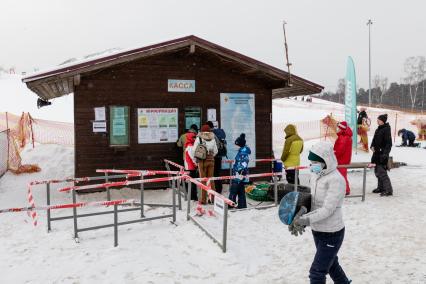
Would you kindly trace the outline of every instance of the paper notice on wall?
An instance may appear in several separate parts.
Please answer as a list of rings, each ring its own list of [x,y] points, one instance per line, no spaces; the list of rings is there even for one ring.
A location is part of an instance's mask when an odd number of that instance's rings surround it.
[[[106,108],[104,107],[96,107],[95,109],[94,107],[95,117],[95,121],[106,121]]]
[[[140,108],[137,110],[138,116],[138,144],[157,143],[175,143],[178,138],[178,108]]]
[[[94,133],[107,132],[106,126],[106,122],[104,121],[94,121],[93,124],[93,131]]]
[[[210,121],[214,121],[218,120],[216,118],[216,109],[208,109],[207,112],[207,120]]]

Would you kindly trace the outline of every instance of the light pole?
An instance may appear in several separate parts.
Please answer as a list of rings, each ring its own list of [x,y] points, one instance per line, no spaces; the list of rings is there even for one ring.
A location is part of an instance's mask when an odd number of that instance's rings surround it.
[[[371,19],[369,19],[367,23],[369,31],[369,107],[371,107],[371,26],[373,23]]]

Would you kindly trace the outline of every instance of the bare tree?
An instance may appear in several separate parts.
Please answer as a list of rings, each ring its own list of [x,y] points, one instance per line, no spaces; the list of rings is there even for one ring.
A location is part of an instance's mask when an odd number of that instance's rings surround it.
[[[380,86],[381,90],[380,95],[380,104],[384,103],[383,102],[383,98],[386,94],[388,89],[388,78],[386,77],[381,77],[380,80]]]
[[[426,69],[426,58],[423,56],[417,56],[415,57],[411,57],[407,58],[404,64],[404,70],[406,74],[406,78],[405,76],[404,81],[407,85],[408,84],[411,103],[411,108],[414,109],[416,102],[418,91],[419,86],[425,77]]]
[[[379,102],[380,100],[381,93],[380,90],[381,83],[381,79],[380,75],[375,75],[373,78],[373,89],[371,90],[373,98],[373,101],[375,101]]]
[[[344,98],[345,93],[345,89],[346,85],[345,80],[346,79],[342,78],[338,80],[338,83],[336,93],[338,96],[338,102],[341,103],[343,102],[342,98]]]

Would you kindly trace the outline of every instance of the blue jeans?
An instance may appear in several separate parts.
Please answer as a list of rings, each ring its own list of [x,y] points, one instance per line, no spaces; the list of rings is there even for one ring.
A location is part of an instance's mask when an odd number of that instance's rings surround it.
[[[332,233],[312,231],[316,248],[317,250],[311,267],[309,276],[311,284],[326,284],[326,275],[329,274],[335,284],[345,284],[350,283],[342,268],[338,262],[338,257],[337,255],[344,239],[345,227],[342,230]]]
[[[229,193],[229,199],[238,204],[238,209],[245,208],[247,208],[245,190],[244,183],[241,183],[232,181]],[[238,203],[237,200],[237,196],[238,198]]]

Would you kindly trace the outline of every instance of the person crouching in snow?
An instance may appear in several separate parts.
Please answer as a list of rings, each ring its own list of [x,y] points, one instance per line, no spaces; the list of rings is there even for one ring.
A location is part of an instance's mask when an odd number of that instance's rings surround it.
[[[345,181],[341,174],[337,171],[337,161],[334,153],[332,144],[328,142],[319,142],[313,146],[309,154],[308,158],[311,162],[310,170],[312,174],[310,179],[312,196],[311,207],[311,212],[303,215],[297,214],[289,228],[295,235],[303,233],[305,226],[311,226],[313,236],[316,248],[316,253],[309,272],[310,283],[326,283],[326,275],[329,274],[334,283],[350,283],[345,273],[339,263],[337,255],[344,239],[345,232],[345,228],[342,215],[342,207],[345,195]],[[306,208],[303,207],[299,212],[306,212]]]
[[[414,142],[416,138],[415,134],[411,131],[404,129],[400,129],[398,132],[398,136],[401,136],[402,138],[402,144],[399,146],[403,147],[407,147],[406,146],[410,147],[414,147],[416,146]]]
[[[334,152],[337,159],[338,165],[347,165],[351,163],[352,151],[352,136],[353,134],[351,129],[348,125],[346,121],[344,121],[337,124],[338,129],[337,133],[338,137],[334,145]],[[350,188],[349,183],[347,177],[347,168],[338,168],[338,170],[344,178],[346,183],[346,195],[350,195]]]
[[[246,146],[245,134],[243,133],[236,139],[235,143],[239,148],[238,152],[236,155],[232,170],[232,175],[237,177],[231,181],[230,193],[229,194],[229,199],[238,204],[238,209],[245,208],[247,207],[246,203],[245,186],[249,181],[245,176],[248,175],[249,156],[251,152],[250,148]],[[238,196],[238,202],[236,201]]]
[[[195,141],[197,135],[194,133],[187,133],[185,145],[184,144],[185,149],[184,152],[185,156],[184,162],[185,170],[190,172],[189,173],[190,177],[194,178],[198,178],[197,171],[197,165],[196,160],[193,154],[193,149]],[[191,182],[191,200],[197,201],[198,200],[197,195],[197,189],[195,184]]]

